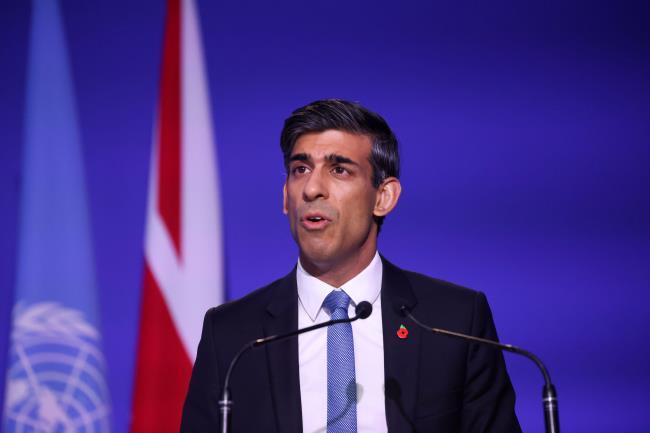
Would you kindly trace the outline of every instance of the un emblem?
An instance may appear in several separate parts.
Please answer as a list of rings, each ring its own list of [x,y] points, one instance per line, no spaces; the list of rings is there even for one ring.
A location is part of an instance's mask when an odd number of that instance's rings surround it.
[[[109,433],[109,409],[104,374],[104,360],[99,344],[99,333],[84,317],[83,312],[65,307],[55,303],[46,302],[16,307],[13,318],[12,346],[5,399],[5,432],[34,433]]]

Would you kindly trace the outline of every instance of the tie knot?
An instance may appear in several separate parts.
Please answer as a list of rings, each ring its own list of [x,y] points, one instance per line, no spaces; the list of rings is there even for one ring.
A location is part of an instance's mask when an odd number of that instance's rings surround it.
[[[335,310],[339,309],[343,309],[347,315],[347,310],[351,300],[349,296],[345,292],[341,290],[332,290],[327,296],[323,302],[323,306],[332,314]]]

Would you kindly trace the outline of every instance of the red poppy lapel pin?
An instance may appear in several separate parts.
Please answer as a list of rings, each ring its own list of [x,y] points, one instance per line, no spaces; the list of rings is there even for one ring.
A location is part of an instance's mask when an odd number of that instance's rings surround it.
[[[397,332],[397,336],[401,339],[406,339],[408,336],[408,332],[407,328],[403,325],[400,325],[400,327]]]

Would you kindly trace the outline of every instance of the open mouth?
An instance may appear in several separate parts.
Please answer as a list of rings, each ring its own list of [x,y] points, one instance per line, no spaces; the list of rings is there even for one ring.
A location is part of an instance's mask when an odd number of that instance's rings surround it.
[[[309,214],[302,217],[300,221],[303,227],[308,230],[320,230],[325,228],[331,221],[322,215]]]

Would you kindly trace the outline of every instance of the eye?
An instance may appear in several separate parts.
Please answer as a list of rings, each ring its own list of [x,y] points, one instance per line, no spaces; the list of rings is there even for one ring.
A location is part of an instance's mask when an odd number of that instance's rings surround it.
[[[294,175],[300,175],[305,173],[308,172],[309,168],[307,166],[303,165],[299,165],[294,167],[291,169],[291,174]]]
[[[341,166],[336,166],[332,168],[332,173],[336,174],[337,175],[346,175],[350,174],[348,170],[345,168]]]

